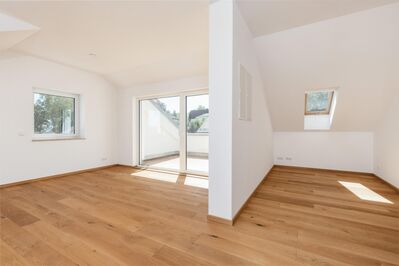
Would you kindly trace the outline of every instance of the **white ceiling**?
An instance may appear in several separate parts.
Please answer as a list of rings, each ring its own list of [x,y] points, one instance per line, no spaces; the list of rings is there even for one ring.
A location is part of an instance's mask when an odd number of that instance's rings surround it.
[[[391,99],[399,96],[399,3],[396,3],[344,16],[260,37],[254,39],[261,66],[261,72],[267,92],[274,130],[279,131],[304,131],[304,91],[339,87],[336,109],[331,130],[336,131],[370,131],[374,130],[378,122],[384,115]]]
[[[153,82],[187,76],[207,74],[208,50],[208,1],[75,1],[11,2],[0,2],[0,11],[39,27],[40,31],[14,46],[13,50],[83,69],[104,75],[108,79],[120,87],[125,87],[147,82]],[[97,56],[89,56],[90,52]]]
[[[3,33],[0,40],[5,49],[13,46],[13,50],[97,73],[102,75],[119,87],[127,87],[144,83],[175,79],[189,76],[206,75],[208,66],[208,0],[190,1],[159,1],[0,1],[0,11],[41,28],[36,33],[23,31],[14,32],[11,37],[9,32]],[[261,35],[308,23],[383,4],[394,0],[293,0],[286,1],[266,0],[259,1],[239,0],[240,9],[255,35]],[[97,56],[89,56],[90,52]]]
[[[238,0],[241,13],[247,22],[250,29],[255,37],[281,31],[292,28],[324,20],[383,5],[398,1],[399,0]]]
[[[37,27],[8,15],[0,13],[0,51],[6,50],[14,46],[34,33],[39,30]]]

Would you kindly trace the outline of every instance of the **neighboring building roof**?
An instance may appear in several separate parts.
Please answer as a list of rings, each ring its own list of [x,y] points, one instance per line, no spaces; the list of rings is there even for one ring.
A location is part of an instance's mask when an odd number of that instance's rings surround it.
[[[199,110],[194,110],[190,111],[188,119],[190,120],[195,118],[204,114],[209,113],[209,109],[201,109]]]

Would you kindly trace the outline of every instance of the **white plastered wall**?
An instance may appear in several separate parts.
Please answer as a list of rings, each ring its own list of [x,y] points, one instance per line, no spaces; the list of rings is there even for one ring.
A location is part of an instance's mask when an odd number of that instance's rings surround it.
[[[234,6],[232,1],[226,0],[220,0],[210,4],[209,13],[209,99],[210,106],[209,127],[209,179],[208,202],[208,214],[230,220],[233,216],[232,211],[232,143],[233,77],[233,24],[234,18],[233,14]]]
[[[232,187],[233,195],[232,210],[233,216],[236,214],[259,184],[273,165],[273,132],[264,85],[260,72],[252,36],[238,8],[235,6],[234,14],[235,32],[235,39],[234,44],[236,49],[234,67],[233,108],[233,137],[232,148],[233,162],[232,166],[233,180]],[[243,65],[252,78],[252,82],[250,96],[250,119],[247,121],[238,119],[240,75],[239,70],[241,65]]]
[[[0,57],[0,87],[2,102],[0,106],[0,184],[11,183],[36,178],[108,165],[116,163],[116,140],[117,124],[115,119],[116,115],[116,89],[101,77],[97,75],[33,57],[12,53]],[[33,96],[32,91],[33,87],[55,90],[77,94],[81,95],[81,107],[82,129],[85,139],[75,140],[33,142]]]
[[[337,170],[356,171],[360,172],[373,173],[373,132],[274,132],[274,164],[279,165],[295,166],[317,168]]]
[[[251,34],[234,1],[221,1],[210,4],[210,58],[209,62],[210,106],[210,159],[209,182],[209,214],[231,220],[264,177],[273,165],[272,152],[272,128],[263,83],[259,72],[257,59],[254,50]],[[238,109],[240,78],[240,65],[241,63],[252,77],[251,101],[251,117],[249,121],[238,120]]]
[[[375,174],[398,188],[399,188],[399,86],[393,93],[392,101],[389,103],[385,113],[380,122],[375,132],[374,161]]]

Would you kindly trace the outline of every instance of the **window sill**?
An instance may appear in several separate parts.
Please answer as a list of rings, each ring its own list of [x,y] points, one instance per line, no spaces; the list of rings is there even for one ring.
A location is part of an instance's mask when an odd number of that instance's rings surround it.
[[[51,141],[55,141],[72,140],[85,140],[85,138],[79,137],[58,137],[56,138],[36,138],[32,139],[32,142],[36,142]]]

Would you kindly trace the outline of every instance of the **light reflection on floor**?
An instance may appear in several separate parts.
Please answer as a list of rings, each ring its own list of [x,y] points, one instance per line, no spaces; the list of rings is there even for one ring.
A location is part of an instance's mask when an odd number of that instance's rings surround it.
[[[178,170],[180,169],[180,158],[177,154],[173,156],[167,156],[143,161],[143,165],[160,168]],[[209,162],[207,157],[199,157],[189,156],[187,159],[187,169],[190,171],[208,173],[209,166]]]
[[[201,177],[189,175],[187,175],[184,182],[185,185],[198,187],[208,189],[208,179]]]
[[[191,186],[201,188],[208,189],[208,180],[207,178],[203,176],[189,175],[179,175],[179,174],[168,171],[143,169],[144,170],[139,170],[131,174],[133,176],[151,179],[154,180],[163,181],[171,183],[178,183],[179,177],[181,180],[179,183],[189,186]]]
[[[189,170],[203,172],[208,172],[208,159],[192,158],[187,158],[187,169]],[[180,167],[180,158],[174,158],[172,159],[171,159],[156,163],[150,165],[156,167],[170,169],[174,169],[178,170]]]
[[[178,179],[179,175],[174,173],[173,173],[164,172],[160,171],[142,170],[133,173],[130,175],[135,176],[142,177],[156,180],[169,182],[174,183],[176,183]]]
[[[347,182],[342,181],[338,181],[338,182],[354,194],[359,198],[363,200],[392,204],[394,203],[390,201],[372,190],[363,185],[359,183]]]

